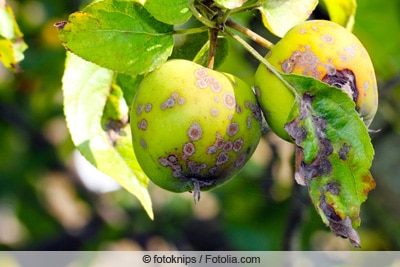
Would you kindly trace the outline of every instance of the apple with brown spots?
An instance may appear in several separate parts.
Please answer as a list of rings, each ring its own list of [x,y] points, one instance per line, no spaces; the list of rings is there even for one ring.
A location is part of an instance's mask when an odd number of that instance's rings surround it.
[[[218,72],[186,60],[170,60],[157,69],[145,76],[138,89],[132,104],[130,118],[134,151],[143,170],[154,183],[167,190],[177,192],[194,191],[195,200],[199,198],[201,190],[207,190],[222,184],[239,172],[250,158],[258,143],[261,135],[261,112],[252,89],[243,81],[229,74]]]
[[[296,74],[313,77],[331,85],[340,88],[348,94],[356,104],[356,108],[367,127],[372,121],[378,108],[378,96],[377,85],[373,65],[367,51],[359,40],[351,32],[334,22],[321,20],[310,20],[302,23],[292,28],[270,51],[266,56],[266,60],[272,64],[279,72],[287,74]],[[255,75],[255,85],[259,94],[258,98],[263,112],[270,127],[277,135],[286,140],[291,141],[290,137],[284,129],[285,124],[294,101],[294,95],[276,76],[267,70],[261,63]]]

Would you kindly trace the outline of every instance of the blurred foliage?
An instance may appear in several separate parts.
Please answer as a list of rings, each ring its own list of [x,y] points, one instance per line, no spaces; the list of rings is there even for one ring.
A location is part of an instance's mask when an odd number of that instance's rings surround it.
[[[173,194],[150,185],[150,191],[154,204],[155,220],[151,221],[136,199],[123,189],[108,192],[90,187],[80,178],[83,174],[77,170],[76,155],[65,125],[62,104],[61,79],[64,67],[65,51],[59,41],[54,23],[66,19],[68,15],[89,2],[76,0],[57,1],[51,0],[8,0],[14,11],[29,48],[25,53],[25,60],[21,63],[22,73],[13,74],[4,68],[0,67],[0,250],[126,250],[133,249],[166,250],[170,249],[191,250],[279,250],[286,249],[309,250],[343,250],[352,249],[347,240],[336,237],[323,225],[314,208],[310,205],[307,193],[293,182],[292,158],[293,147],[268,132],[251,161],[237,177],[225,185],[210,192],[203,192],[201,201],[195,205],[190,194]],[[400,26],[400,2],[390,1],[368,0],[358,2],[354,31],[367,48],[375,65],[380,91],[380,108],[371,129],[382,129],[377,133],[371,133],[375,150],[372,172],[377,184],[362,208],[360,233],[363,250],[398,250],[400,246],[400,208],[398,204],[400,199],[400,99],[400,36],[395,34]],[[219,69],[233,73],[251,83],[257,62],[235,44],[230,42],[230,55]],[[259,16],[243,15],[236,19],[263,35],[268,36]],[[324,10],[318,9],[313,16],[317,18],[327,18]],[[263,53],[267,52],[253,44]]]

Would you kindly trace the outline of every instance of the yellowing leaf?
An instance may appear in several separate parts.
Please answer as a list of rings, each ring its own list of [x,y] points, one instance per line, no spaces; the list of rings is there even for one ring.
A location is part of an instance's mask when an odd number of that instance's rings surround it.
[[[331,20],[341,25],[351,31],[353,29],[354,23],[354,18],[356,14],[357,4],[356,0],[323,0],[326,6],[326,8],[329,14],[330,20]]]
[[[0,60],[6,68],[16,71],[20,70],[19,69],[18,63],[23,60],[24,57],[23,52],[27,49],[27,45],[23,40],[23,35],[18,26],[15,19],[12,9],[6,4],[4,0],[0,0]]]
[[[288,30],[299,23],[306,20],[310,15],[318,4],[318,0],[261,0],[260,2],[261,6],[258,8],[261,13],[263,22],[266,28],[274,34],[279,37],[283,37]]]
[[[356,0],[324,0],[325,4],[331,20],[345,27],[351,31],[353,27],[354,23],[354,21],[357,5]]]

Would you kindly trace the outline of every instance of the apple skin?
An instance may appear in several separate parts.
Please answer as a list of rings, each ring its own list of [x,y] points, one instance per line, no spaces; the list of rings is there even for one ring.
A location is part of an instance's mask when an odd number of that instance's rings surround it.
[[[330,21],[320,20],[311,20],[302,23],[289,30],[283,38],[273,46],[265,58],[280,72],[287,74],[291,73],[313,77],[345,91],[353,100],[356,104],[356,109],[367,127],[371,124],[378,107],[378,93],[373,64],[366,50],[356,36],[338,24]],[[267,70],[262,63],[258,68],[255,75],[255,84],[259,102],[270,128],[279,136],[292,143],[292,140],[284,129],[290,111],[294,101],[294,95],[277,77]]]
[[[178,192],[207,190],[222,184],[231,178],[242,169],[253,153],[261,137],[261,112],[252,88],[243,81],[229,74],[221,73],[186,60],[175,59],[168,61],[152,72],[146,75],[140,84],[133,101],[131,108],[130,119],[133,145],[136,156],[144,172],[155,184],[169,191]]]

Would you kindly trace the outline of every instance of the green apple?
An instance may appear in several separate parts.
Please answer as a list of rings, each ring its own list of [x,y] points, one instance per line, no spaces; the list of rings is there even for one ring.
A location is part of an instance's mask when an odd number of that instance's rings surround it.
[[[186,60],[169,60],[157,69],[145,76],[138,89],[132,104],[130,118],[134,151],[143,170],[154,183],[167,190],[175,192],[193,191],[198,193],[202,190],[207,190],[223,183],[240,171],[251,156],[259,141],[261,134],[261,111],[251,87],[241,80],[231,75],[215,71]]]
[[[265,58],[281,73],[310,76],[342,89],[351,97],[356,104],[356,108],[367,127],[372,121],[378,108],[378,98],[377,85],[373,65],[367,51],[359,40],[351,32],[334,22],[321,20],[310,20],[302,23],[294,27],[275,45],[271,49]],[[294,101],[294,95],[276,76],[267,70],[262,63],[255,74],[255,85],[262,110],[270,127],[277,135],[286,140],[292,141],[284,128],[290,111]]]

